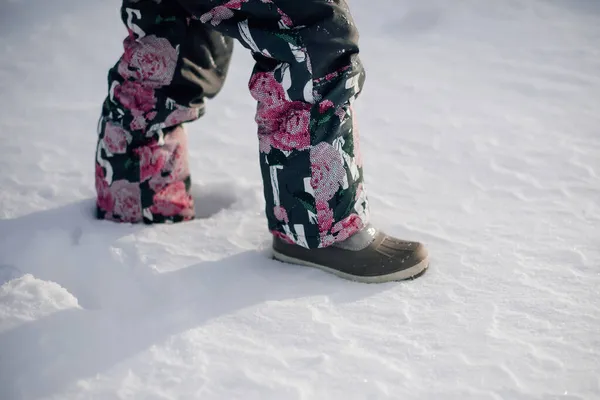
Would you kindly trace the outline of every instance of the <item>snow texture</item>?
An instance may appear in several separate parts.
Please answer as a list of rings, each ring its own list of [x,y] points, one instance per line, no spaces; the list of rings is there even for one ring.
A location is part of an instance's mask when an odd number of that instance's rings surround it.
[[[319,271],[281,264],[269,259],[253,114],[256,107],[246,88],[253,59],[238,45],[223,95],[209,103],[208,116],[189,127],[194,192],[200,218],[190,223],[158,226],[121,225],[94,220],[93,161],[97,119],[106,88],[106,71],[118,58],[125,33],[118,16],[119,1],[33,0],[0,0],[0,337],[0,399],[211,399],[600,400],[600,2],[596,0],[352,0],[351,5],[361,32],[362,56],[368,72],[365,92],[356,103],[374,222],[393,235],[425,241],[431,253],[431,269],[424,277],[411,282],[370,285],[347,282]]]

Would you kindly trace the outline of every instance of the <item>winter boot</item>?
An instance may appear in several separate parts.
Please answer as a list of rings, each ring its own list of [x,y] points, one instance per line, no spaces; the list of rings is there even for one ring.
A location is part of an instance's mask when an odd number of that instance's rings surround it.
[[[294,244],[290,244],[274,235],[273,244],[273,255],[274,259],[284,262],[306,266],[315,267],[343,278],[359,282],[370,283],[379,283],[403,280],[413,278],[424,272],[428,266],[428,252],[421,243],[404,241],[391,237],[371,226],[367,227],[344,241],[336,243],[330,247],[314,249],[308,249]]]

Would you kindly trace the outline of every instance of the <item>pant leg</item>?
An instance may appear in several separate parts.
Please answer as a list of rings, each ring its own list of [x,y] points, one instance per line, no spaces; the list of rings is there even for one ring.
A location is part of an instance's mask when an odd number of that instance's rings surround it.
[[[272,233],[290,242],[309,248],[324,247],[345,239],[365,226],[368,219],[368,204],[363,182],[362,160],[359,151],[358,134],[351,105],[361,90],[364,80],[364,71],[358,56],[358,34],[345,0],[178,0],[195,18],[236,39],[251,50],[257,62],[249,83],[251,93],[258,103],[256,116],[260,147],[260,163],[264,185],[268,225]]]
[[[199,118],[204,112],[204,99],[215,96],[220,90],[225,80],[233,46],[232,40],[194,19],[177,2],[157,2],[153,0],[123,0],[121,15],[129,33],[124,42],[124,53],[108,74],[109,93],[103,104],[96,157],[97,214],[99,218],[128,222],[176,222],[194,218],[193,201],[189,192],[191,184],[187,156],[187,138],[182,124]]]

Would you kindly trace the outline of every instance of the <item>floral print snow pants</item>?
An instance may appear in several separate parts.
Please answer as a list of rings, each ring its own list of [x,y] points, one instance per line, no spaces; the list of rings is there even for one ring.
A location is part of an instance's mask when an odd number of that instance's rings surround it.
[[[351,105],[360,92],[364,81],[364,71],[358,57],[358,35],[345,0],[124,0],[120,14],[128,30],[123,55],[108,74],[108,96],[103,104],[96,155],[97,218],[126,222],[178,222],[194,218],[193,200],[190,195],[191,180],[188,167],[186,133],[182,124],[198,119],[204,112],[204,100],[218,94],[225,79],[235,39],[251,51],[256,62],[249,84],[250,93],[257,102],[256,120],[269,231],[286,241],[308,248],[325,247],[347,238],[364,227],[369,219],[357,130]]]

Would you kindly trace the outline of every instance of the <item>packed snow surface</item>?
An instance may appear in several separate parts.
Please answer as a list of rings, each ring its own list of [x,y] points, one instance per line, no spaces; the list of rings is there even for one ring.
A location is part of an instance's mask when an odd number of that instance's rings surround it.
[[[238,45],[223,94],[209,103],[207,117],[189,126],[192,171],[199,218],[190,223],[155,226],[122,225],[94,220],[93,162],[97,120],[106,89],[106,71],[119,57],[125,30],[120,21],[117,0],[0,0],[0,399],[214,399],[593,400],[600,399],[600,0],[352,0],[368,77],[364,92],[356,104],[374,223],[395,236],[424,241],[431,252],[431,271],[416,281],[375,285],[351,283],[312,269],[286,265],[270,260],[253,118],[255,105],[246,88],[253,59]]]

